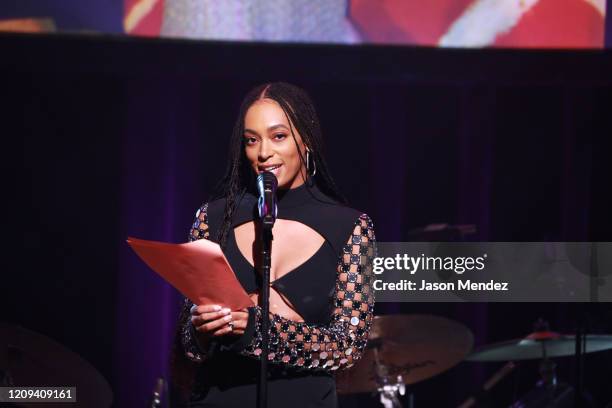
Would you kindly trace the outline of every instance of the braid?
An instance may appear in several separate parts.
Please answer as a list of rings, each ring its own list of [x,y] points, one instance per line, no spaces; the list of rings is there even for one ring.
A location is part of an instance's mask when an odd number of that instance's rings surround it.
[[[225,246],[228,234],[236,207],[243,195],[249,191],[255,192],[255,176],[246,158],[244,147],[244,121],[247,111],[253,103],[260,99],[267,98],[274,100],[279,104],[285,113],[291,126],[291,132],[297,147],[297,140],[292,127],[300,134],[305,145],[309,148],[312,159],[317,169],[317,185],[323,193],[341,203],[345,205],[347,201],[339,191],[330,173],[324,157],[324,145],[319,120],[312,101],[305,91],[293,85],[281,82],[260,85],[250,91],[242,102],[238,118],[234,126],[230,141],[229,154],[230,159],[224,175],[217,188],[216,198],[226,197],[223,221],[217,239],[223,249]],[[306,166],[306,158],[298,148],[301,161]]]

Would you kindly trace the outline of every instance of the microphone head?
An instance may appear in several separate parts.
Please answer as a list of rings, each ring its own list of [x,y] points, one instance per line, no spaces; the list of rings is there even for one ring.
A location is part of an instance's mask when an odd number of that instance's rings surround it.
[[[268,171],[264,171],[258,175],[257,182],[258,180],[258,189],[260,184],[264,187],[266,187],[274,190],[275,191],[278,185],[278,182],[276,177],[273,173]],[[261,194],[261,189],[260,192]]]
[[[276,218],[278,209],[276,203],[276,192],[278,185],[277,177],[272,173],[268,171],[264,171],[257,176],[257,186],[259,194],[258,204],[259,216],[267,222],[273,223]]]

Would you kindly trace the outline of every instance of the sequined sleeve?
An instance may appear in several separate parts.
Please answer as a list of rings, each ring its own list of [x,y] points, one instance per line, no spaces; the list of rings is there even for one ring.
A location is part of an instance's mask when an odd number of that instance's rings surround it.
[[[186,357],[195,362],[200,362],[204,360],[206,355],[200,348],[197,343],[195,336],[196,333],[191,322],[191,315],[190,310],[193,304],[189,299],[185,298],[181,312],[179,316],[179,325],[181,332],[181,340]],[[194,222],[190,230],[188,239],[189,243],[199,239],[209,239],[209,234],[207,212],[207,203],[200,207],[196,213]]]
[[[372,222],[368,216],[363,214],[356,220],[353,231],[344,247],[337,266],[337,277],[333,300],[335,309],[329,323],[325,325],[312,325],[300,322],[292,321],[275,314],[271,314],[270,342],[268,359],[276,363],[311,369],[322,369],[330,371],[351,367],[360,357],[365,347],[373,319],[374,291],[371,285],[372,273],[372,264],[376,249],[375,238]],[[240,353],[260,358],[262,350],[261,326],[262,318],[261,308],[253,308],[256,316],[254,333],[252,342]]]

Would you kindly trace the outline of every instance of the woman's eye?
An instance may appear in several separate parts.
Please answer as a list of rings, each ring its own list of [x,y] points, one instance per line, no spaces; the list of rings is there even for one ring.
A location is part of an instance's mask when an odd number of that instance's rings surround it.
[[[278,133],[280,134],[275,134],[274,137],[276,140],[284,140],[282,139],[286,138],[286,134],[282,133]]]
[[[247,145],[251,145],[257,142],[256,138],[252,137],[245,137],[245,142]]]

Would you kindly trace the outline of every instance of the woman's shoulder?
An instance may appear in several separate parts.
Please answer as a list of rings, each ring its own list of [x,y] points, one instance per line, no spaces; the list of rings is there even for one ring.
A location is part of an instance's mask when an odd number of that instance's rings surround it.
[[[208,201],[203,204],[206,208],[207,215],[209,219],[213,218],[214,219],[218,218],[218,216],[223,214],[225,208],[226,202],[226,198],[218,198]]]
[[[304,222],[322,233],[327,239],[336,251],[340,251],[354,235],[356,230],[360,230],[366,228],[372,229],[373,227],[371,219],[365,212],[341,203],[335,202],[325,202],[317,204],[303,216]]]
[[[369,215],[365,212],[348,206],[343,206],[334,210],[335,216],[343,220],[340,225],[344,225],[343,230],[344,234],[349,234],[354,235],[356,231],[373,230],[373,222]]]
[[[322,222],[332,225],[343,226],[351,226],[363,219],[368,220],[371,224],[371,220],[367,213],[358,209],[352,207],[335,201],[322,203],[319,208],[318,215],[322,217]]]
[[[216,199],[212,201],[206,201],[201,204],[197,209],[195,213],[195,218],[208,221],[211,218],[215,218],[218,214],[223,212],[225,205],[225,199]]]
[[[225,215],[227,200],[224,196],[220,198],[215,198],[209,201],[203,203],[197,211],[196,217],[205,218],[211,237],[216,237],[218,231],[223,224]],[[252,218],[253,207],[255,203],[254,199],[249,195],[245,195],[237,201],[232,218],[233,224],[240,223]]]

